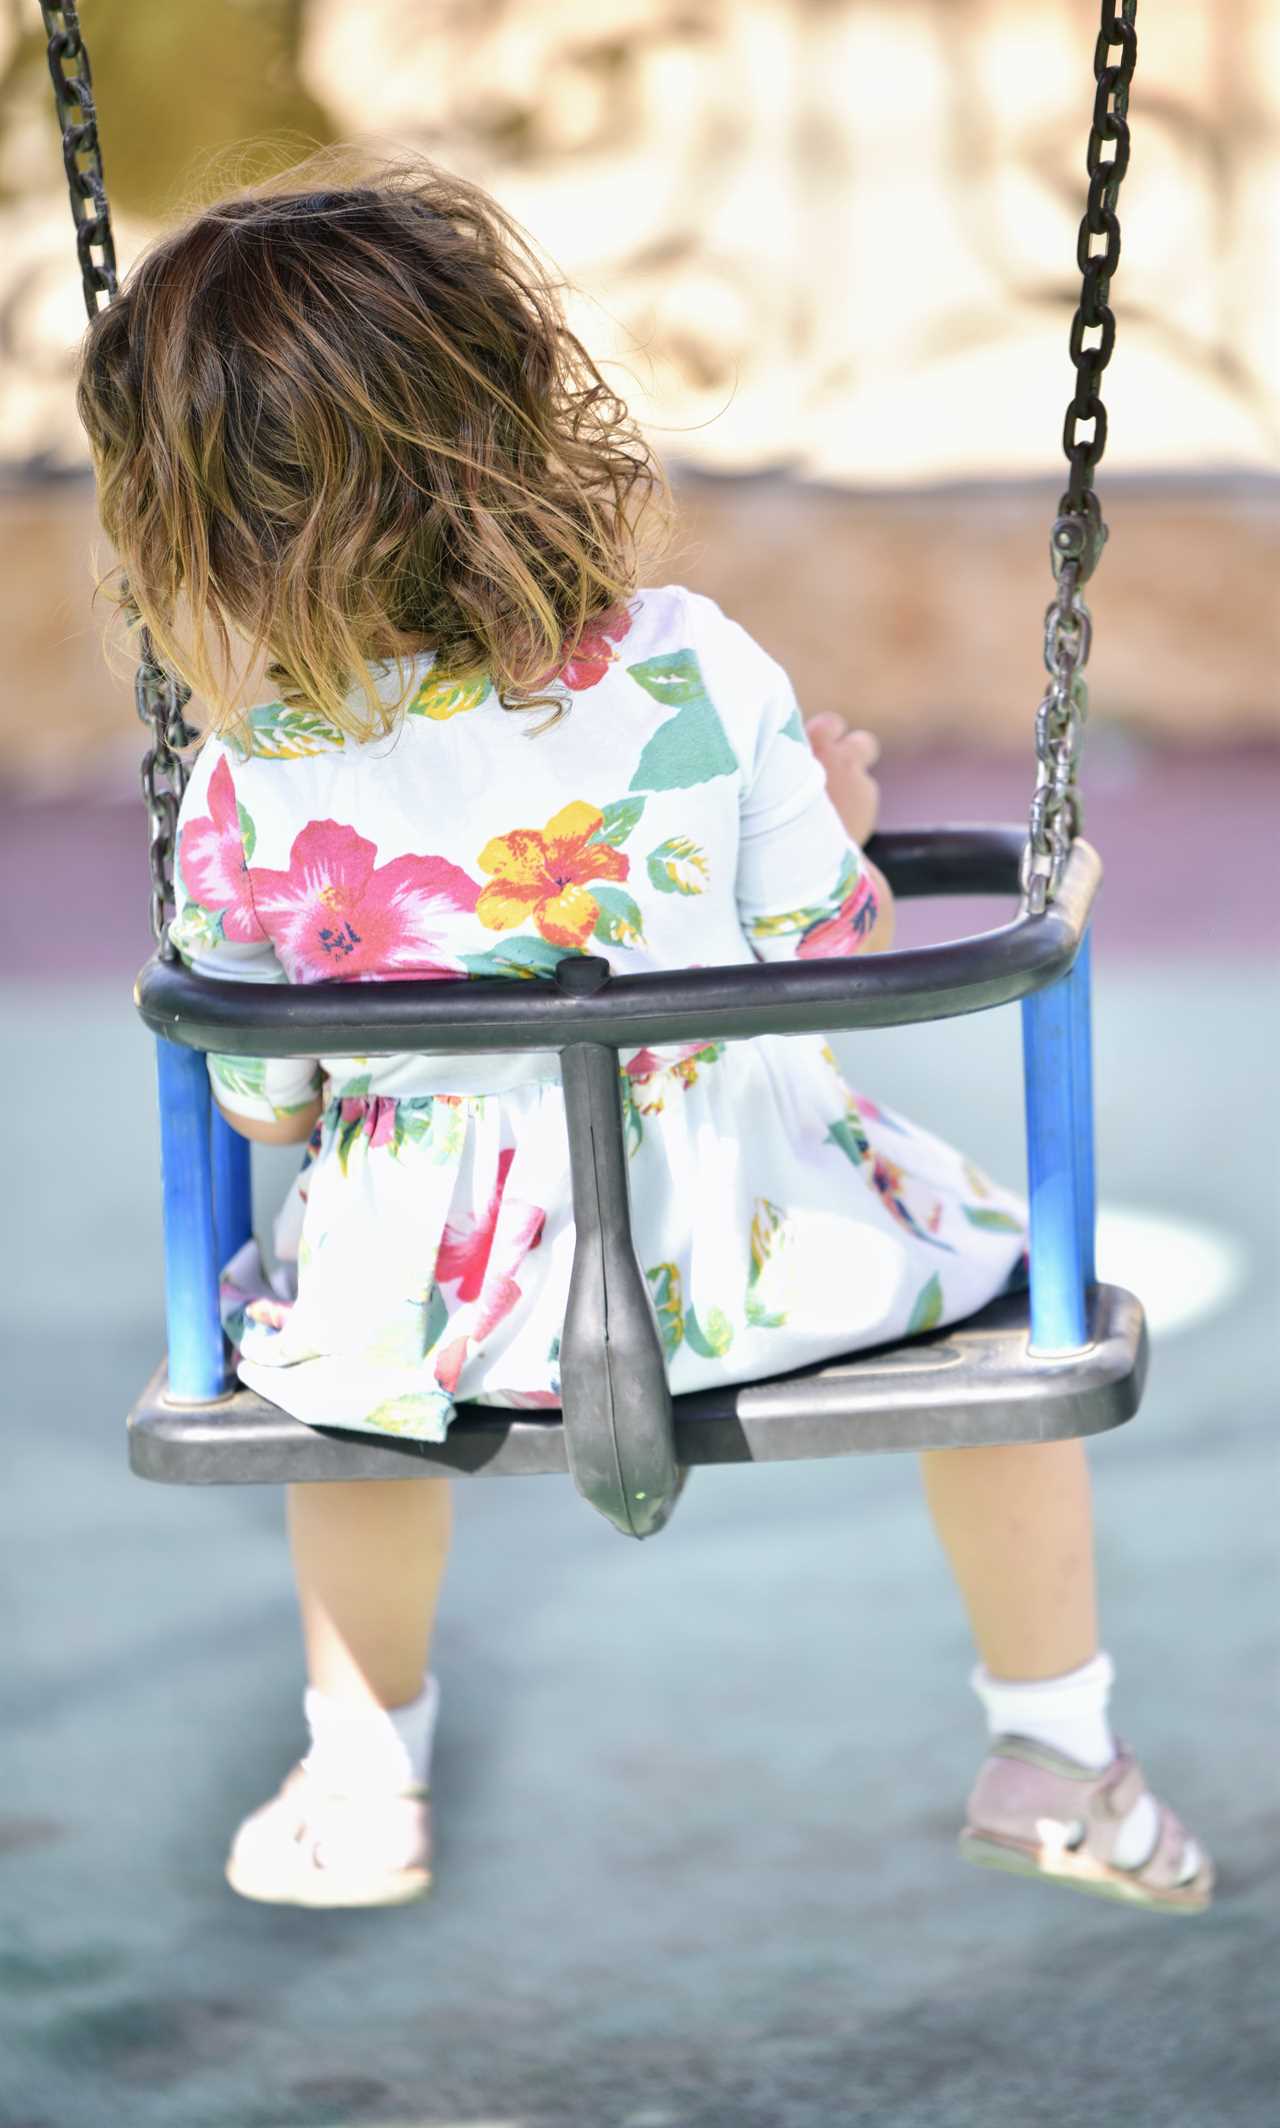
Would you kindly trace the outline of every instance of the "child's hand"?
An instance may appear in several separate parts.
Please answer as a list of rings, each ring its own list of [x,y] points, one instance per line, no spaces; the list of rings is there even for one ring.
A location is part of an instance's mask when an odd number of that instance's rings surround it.
[[[835,713],[824,713],[806,722],[805,729],[812,749],[824,770],[829,794],[851,839],[863,848],[875,832],[880,806],[880,787],[871,773],[879,758],[879,742],[870,731],[849,728]]]

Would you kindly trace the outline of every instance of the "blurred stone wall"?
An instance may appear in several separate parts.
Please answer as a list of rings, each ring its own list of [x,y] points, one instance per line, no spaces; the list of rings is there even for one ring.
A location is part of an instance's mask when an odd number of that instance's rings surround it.
[[[584,292],[578,311],[591,346],[627,368],[630,393],[672,455],[706,469],[779,467],[857,485],[1041,471],[1053,459],[1069,382],[1063,339],[1072,301],[1097,0],[536,0],[83,0],[125,259],[158,218],[209,183],[220,155],[336,137],[419,147],[493,188]],[[1119,351],[1108,379],[1114,467],[1273,466],[1280,457],[1280,5],[1277,0],[1150,0],[1141,9],[1134,162],[1124,189]],[[79,325],[33,0],[6,0],[0,23],[0,460],[75,456],[64,387],[66,350]]]
[[[574,321],[642,415],[667,460],[696,474],[771,476],[728,486],[696,480],[675,572],[712,590],[830,694],[809,646],[836,637],[859,673],[855,691],[913,738],[972,719],[997,655],[1017,663],[1018,685],[980,721],[993,739],[1023,731],[1035,700],[1035,652],[1064,407],[1097,0],[448,0],[83,0],[124,263],[167,214],[234,178],[332,138],[419,149],[490,186],[575,284]],[[1272,728],[1277,643],[1265,572],[1274,568],[1280,431],[1280,0],[1144,0],[1117,304],[1120,341],[1106,384],[1112,434],[1100,482],[1115,533],[1096,595],[1103,636],[1123,650],[1117,707],[1134,725],[1186,735]],[[34,0],[0,0],[0,468],[17,478],[81,465],[69,391],[80,299]],[[86,504],[24,497],[0,504],[0,573],[20,632],[51,608],[35,579],[47,555],[67,641],[98,652],[84,609]],[[0,717],[0,763],[56,746],[18,733],[11,713]]]

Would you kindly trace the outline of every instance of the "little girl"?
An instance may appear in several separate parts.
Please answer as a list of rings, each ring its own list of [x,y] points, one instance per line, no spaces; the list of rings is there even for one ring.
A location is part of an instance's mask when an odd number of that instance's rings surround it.
[[[430,168],[353,183],[311,163],[279,184],[211,207],[152,248],[87,336],[79,391],[107,529],[158,650],[214,708],[181,810],[173,941],[200,974],[268,982],[486,975],[544,979],[565,954],[604,953],[621,972],[881,950],[893,931],[890,892],[862,851],[876,824],[875,741],[829,717],[804,728],[786,673],[709,600],[676,586],[638,591],[638,526],[662,479],[634,425],[573,334],[527,242],[486,195]],[[218,1106],[247,1138],[310,1147],[279,1224],[271,1283],[252,1243],[227,1270],[227,1311],[244,1381],[304,1422],[441,1440],[457,1399],[553,1408],[572,1234],[563,1103],[553,1054],[208,1061]],[[639,1051],[621,1069],[635,1231],[678,1393],[780,1371],[966,1317],[1005,1288],[1025,1248],[1022,1207],[947,1146],[847,1089],[821,1037]],[[993,1740],[971,1794],[960,1848],[972,1858],[1168,1911],[1204,1909],[1213,1872],[1107,1723],[1112,1663],[1097,1641],[1088,1470],[1081,1441],[924,1454],[925,1495],[960,1586],[981,1659],[971,1676]],[[429,1886],[429,1767],[439,1691],[427,1657],[451,1514],[445,1481],[309,1485],[290,1492],[289,1521],[307,1655],[308,1755],[235,1836],[227,1874],[245,1897],[318,1906],[391,1904]],[[263,657],[279,699],[246,712],[243,678]]]

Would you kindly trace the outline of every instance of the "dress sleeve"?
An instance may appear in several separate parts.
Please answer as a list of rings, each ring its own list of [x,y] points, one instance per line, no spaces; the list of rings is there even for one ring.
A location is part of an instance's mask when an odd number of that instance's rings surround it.
[[[254,907],[249,861],[252,855],[253,823],[238,797],[230,757],[221,742],[210,739],[198,757],[180,806],[175,874],[175,916],[168,934],[186,965],[199,976],[248,982],[283,983],[288,979]],[[249,1121],[276,1122],[310,1105],[322,1088],[322,1073],[315,1059],[265,1059],[209,1053],[207,1061],[212,1088],[222,1108]]]
[[[690,597],[698,618],[699,654],[712,698],[736,720],[742,780],[736,898],[743,930],[755,956],[763,960],[852,955],[862,949],[874,926],[879,902],[862,849],[852,841],[827,793],[825,776],[808,743],[794,689],[784,669],[708,599]]]

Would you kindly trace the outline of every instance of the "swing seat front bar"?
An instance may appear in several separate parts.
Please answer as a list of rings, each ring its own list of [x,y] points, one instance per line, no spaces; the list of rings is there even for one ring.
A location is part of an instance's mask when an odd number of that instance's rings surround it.
[[[1023,914],[996,930],[935,946],[869,956],[678,970],[643,976],[611,976],[601,960],[568,955],[553,979],[515,980],[502,978],[268,985],[200,978],[176,962],[153,958],[140,974],[134,999],[147,1026],[164,1039],[205,1051],[267,1057],[433,1052],[456,1053],[562,1050],[579,1043],[625,1049],[758,1035],[851,1030],[940,1019],[1008,1004],[1053,984],[1070,971],[1082,944],[1102,865],[1091,845],[1077,840],[1055,900],[1039,915]],[[873,858],[902,897],[1016,894],[1025,834],[1011,825],[884,833],[872,846]]]

